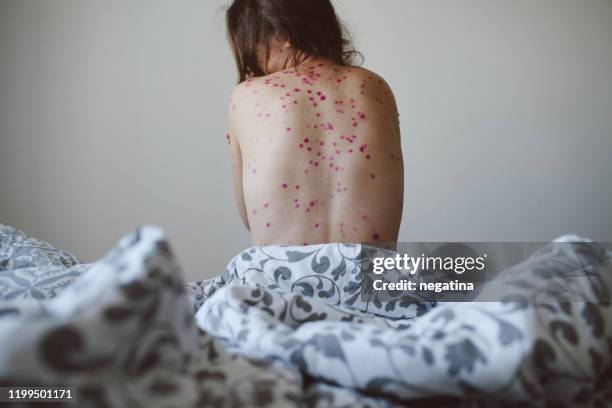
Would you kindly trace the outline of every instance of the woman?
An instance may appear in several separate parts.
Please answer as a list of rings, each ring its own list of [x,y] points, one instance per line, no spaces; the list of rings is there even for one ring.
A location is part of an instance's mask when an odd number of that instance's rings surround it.
[[[231,148],[236,198],[243,222],[250,231],[254,245],[288,244],[299,245],[332,242],[396,242],[403,208],[403,165],[397,108],[392,92],[383,79],[368,70],[350,65],[356,55],[329,0],[235,0],[227,12],[227,26],[238,69],[239,81],[230,100],[228,142]]]

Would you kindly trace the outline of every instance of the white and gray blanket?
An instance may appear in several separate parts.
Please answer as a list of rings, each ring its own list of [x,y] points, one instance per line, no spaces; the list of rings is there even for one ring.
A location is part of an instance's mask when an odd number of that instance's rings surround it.
[[[609,302],[612,285],[612,262],[610,254],[599,245],[586,242],[559,250],[546,247],[497,278],[506,287],[517,288],[510,302],[435,303],[416,298],[385,302],[361,297],[361,284],[373,258],[389,253],[363,245],[330,244],[302,247],[259,247],[246,250],[231,260],[225,272],[214,279],[185,285],[164,234],[158,228],[142,228],[122,240],[108,255],[93,265],[80,264],[75,257],[9,227],[0,226],[0,385],[60,385],[76,387],[80,407],[317,406],[420,406],[529,405],[604,406],[612,403],[612,308]],[[579,270],[587,278],[581,301],[531,301],[523,294],[537,292],[538,283],[547,288]]]

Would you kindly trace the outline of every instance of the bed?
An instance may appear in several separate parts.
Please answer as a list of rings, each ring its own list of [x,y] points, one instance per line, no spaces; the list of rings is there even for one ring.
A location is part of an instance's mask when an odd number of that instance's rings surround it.
[[[330,244],[301,247],[277,246],[247,248],[230,261],[226,269],[213,279],[186,283],[165,234],[157,227],[143,227],[125,237],[97,263],[83,264],[73,255],[11,227],[0,225],[0,386],[74,386],[80,407],[192,407],[310,406],[317,407],[473,406],[554,405],[606,406],[612,403],[612,308],[609,302],[612,284],[611,252],[593,242],[582,242],[565,250],[544,248],[498,277],[505,288],[514,288],[513,295],[503,302],[476,302],[380,301],[362,298],[360,288],[372,259],[385,250],[364,245]],[[525,285],[550,287],[551,281],[562,281],[578,271],[587,278],[580,302],[549,299],[535,304],[525,297]]]

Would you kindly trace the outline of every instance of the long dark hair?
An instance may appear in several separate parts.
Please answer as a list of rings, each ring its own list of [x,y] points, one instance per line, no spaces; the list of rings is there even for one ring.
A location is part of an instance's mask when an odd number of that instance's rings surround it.
[[[266,55],[269,55],[270,40],[275,36],[289,42],[293,51],[292,59],[296,67],[302,57],[307,56],[325,59],[340,65],[350,65],[358,54],[353,47],[347,32],[339,20],[330,0],[235,0],[227,11],[226,18],[229,39],[234,53],[240,83],[248,78],[265,75],[263,68],[259,65],[257,54],[257,45],[265,46]]]

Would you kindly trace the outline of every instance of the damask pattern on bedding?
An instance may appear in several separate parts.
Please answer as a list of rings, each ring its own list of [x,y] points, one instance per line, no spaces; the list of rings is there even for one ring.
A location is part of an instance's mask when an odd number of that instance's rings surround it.
[[[598,404],[612,402],[612,309],[609,302],[612,285],[612,261],[605,249],[593,243],[584,242],[570,245],[548,245],[521,263],[499,275],[490,290],[504,286],[508,302],[484,302],[425,304],[403,299],[393,302],[363,302],[357,294],[373,257],[388,255],[384,251],[365,246],[331,244],[306,247],[263,247],[249,249],[235,258],[221,277],[190,288],[199,327],[220,340],[230,352],[255,358],[271,359],[297,368],[315,381],[334,384],[372,395],[383,395],[403,402],[443,395],[459,397],[483,395],[514,403]],[[558,286],[582,295],[581,301],[556,300],[550,297],[551,289]]]
[[[517,288],[507,303],[460,303],[434,304],[415,297],[392,302],[364,301],[359,294],[359,282],[373,257],[388,254],[367,246],[331,244],[305,247],[261,247],[245,250],[230,262],[225,272],[216,278],[186,285],[163,233],[157,228],[142,228],[122,240],[108,255],[91,266],[51,261],[47,268],[21,262],[21,268],[0,271],[0,386],[11,384],[52,384],[76,386],[82,407],[230,407],[273,406],[353,407],[432,406],[506,406],[510,403],[604,406],[612,402],[612,315],[609,302],[611,282],[610,254],[596,244],[586,243],[563,250],[544,248],[500,277],[503,286]],[[526,285],[566,284],[578,272],[588,279],[580,281],[584,302],[547,301],[534,304],[524,297]],[[18,231],[0,228],[0,243],[15,242],[5,237]],[[52,247],[46,244],[50,258],[57,259]],[[0,246],[0,254],[11,250]]]

